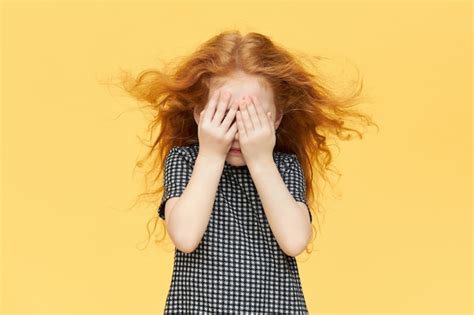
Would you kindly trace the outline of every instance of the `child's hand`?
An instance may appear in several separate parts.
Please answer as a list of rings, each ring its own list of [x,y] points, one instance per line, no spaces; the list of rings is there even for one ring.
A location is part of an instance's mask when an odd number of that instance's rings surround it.
[[[237,113],[237,124],[241,151],[248,165],[252,161],[258,160],[273,159],[273,149],[276,142],[275,129],[270,111],[266,114],[259,100],[253,96],[246,96],[243,102],[239,104],[239,110]]]
[[[216,90],[200,114],[198,128],[198,134],[200,146],[199,153],[208,157],[225,159],[237,131],[236,122],[232,123],[234,119],[237,110],[239,106],[236,102],[233,102],[227,114],[225,115],[228,105],[231,99],[231,94],[228,92]]]

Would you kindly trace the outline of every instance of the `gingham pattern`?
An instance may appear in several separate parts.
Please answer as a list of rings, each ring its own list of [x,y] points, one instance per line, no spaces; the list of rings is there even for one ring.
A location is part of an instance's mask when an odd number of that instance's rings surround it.
[[[226,161],[217,191],[214,205],[207,228],[199,245],[193,253],[185,253],[175,248],[173,272],[169,291],[167,296],[164,314],[308,314],[295,258],[287,255],[281,250],[273,235],[265,215],[256,189],[247,166],[233,166]],[[173,147],[166,157],[164,178],[165,190],[158,211],[160,218],[165,219],[164,209],[166,201],[172,197],[181,195],[190,179],[199,148],[199,143],[189,146]],[[274,152],[273,157],[285,184],[295,200],[303,202],[307,205],[303,172],[295,154]]]

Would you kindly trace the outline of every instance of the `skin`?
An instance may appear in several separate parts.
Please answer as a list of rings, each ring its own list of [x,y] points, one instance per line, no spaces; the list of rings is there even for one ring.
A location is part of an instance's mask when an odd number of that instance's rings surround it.
[[[215,95],[216,92],[231,92],[229,103],[226,104],[226,111],[230,110],[232,105],[236,105],[240,110],[245,101],[249,104],[250,99],[247,97],[252,96],[258,99],[262,108],[265,113],[270,112],[274,130],[277,128],[282,118],[276,119],[276,108],[274,104],[274,97],[272,89],[267,85],[262,82],[262,77],[254,75],[247,74],[241,71],[236,71],[227,77],[215,77],[211,78],[209,95]],[[234,154],[228,151],[225,160],[230,164],[236,166],[241,166],[246,165],[245,152],[238,154]],[[237,129],[232,142],[228,148],[241,148],[239,141],[239,136],[243,129]],[[194,113],[195,122],[199,125],[199,114]],[[273,150],[274,142],[272,147],[266,146],[266,152]],[[248,121],[248,117],[242,117]]]
[[[191,178],[186,188],[180,197],[171,198],[166,202],[165,213],[167,230],[176,247],[183,252],[190,253],[197,248],[207,228],[225,161],[236,166],[247,165],[258,193],[271,229],[281,249],[289,256],[297,256],[304,250],[312,235],[312,230],[307,207],[304,203],[297,202],[289,192],[273,159],[273,150],[275,143],[275,131],[282,118],[274,120],[276,110],[274,105],[271,89],[266,89],[260,84],[259,77],[236,71],[223,82],[218,77],[211,81],[211,89],[209,102],[201,113],[195,113],[194,117],[199,126],[199,139],[200,147]],[[241,148],[241,154],[237,156],[228,152],[231,147]]]

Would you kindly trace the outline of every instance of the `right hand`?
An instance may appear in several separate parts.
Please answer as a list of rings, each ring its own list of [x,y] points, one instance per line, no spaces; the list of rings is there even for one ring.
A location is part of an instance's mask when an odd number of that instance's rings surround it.
[[[231,99],[231,93],[219,89],[215,91],[200,114],[198,127],[199,149],[199,155],[205,156],[209,158],[225,159],[226,156],[231,146],[237,130],[236,122],[234,119],[239,106],[237,102],[233,101],[223,121],[223,118]]]

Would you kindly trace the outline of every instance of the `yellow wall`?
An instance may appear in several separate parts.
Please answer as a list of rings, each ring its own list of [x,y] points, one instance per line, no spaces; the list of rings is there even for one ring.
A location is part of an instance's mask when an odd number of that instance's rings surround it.
[[[97,81],[118,73],[119,68],[137,71],[192,51],[197,45],[222,30],[234,27],[241,30],[261,32],[289,48],[314,54],[322,53],[349,59],[359,67],[374,103],[367,106],[380,128],[380,133],[368,132],[363,140],[340,144],[341,154],[336,153],[336,165],[343,175],[337,187],[341,199],[328,198],[326,221],[318,249],[308,261],[299,264],[305,294],[311,314],[336,313],[470,313],[471,303],[471,86],[472,52],[471,5],[469,1],[327,2],[292,1],[286,4],[278,1],[206,2],[137,2],[131,1],[2,1],[2,163],[3,196],[2,238],[2,313],[162,313],[172,271],[172,252],[159,250],[152,244],[144,251],[137,250],[136,245],[147,238],[145,223],[156,211],[153,207],[126,211],[142,187],[140,172],[132,173],[136,158],[143,150],[137,136],[145,130],[145,117],[138,111],[132,111],[137,104],[100,85]]]

